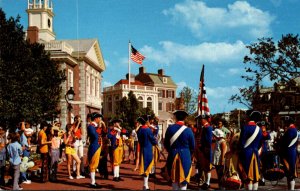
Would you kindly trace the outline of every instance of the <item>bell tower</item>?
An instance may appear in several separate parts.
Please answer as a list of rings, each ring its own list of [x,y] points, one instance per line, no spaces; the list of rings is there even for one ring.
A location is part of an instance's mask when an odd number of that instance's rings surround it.
[[[28,8],[26,11],[28,15],[28,27],[33,27],[33,26],[37,27],[39,32],[38,37],[39,35],[39,40],[43,41],[48,42],[52,40],[55,40],[55,34],[53,31],[53,19],[54,15],[53,10],[53,4],[48,0],[28,0]]]

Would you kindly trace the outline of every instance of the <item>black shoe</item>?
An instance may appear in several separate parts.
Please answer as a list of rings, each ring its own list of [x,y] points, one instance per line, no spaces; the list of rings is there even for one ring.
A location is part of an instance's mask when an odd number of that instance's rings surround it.
[[[259,180],[259,186],[265,186],[265,182],[261,180]]]
[[[209,188],[211,188],[209,187],[211,186],[206,183],[204,183],[201,187],[201,189],[206,190]]]
[[[113,180],[113,181],[118,182],[119,182],[119,178],[118,177],[114,177]]]
[[[90,187],[93,188],[101,188],[101,186],[96,183],[94,184],[90,184]]]
[[[155,178],[156,176],[156,174],[154,173],[150,174],[149,173],[149,178]]]
[[[121,177],[117,177],[118,181],[124,181]]]
[[[148,188],[146,189],[145,185],[144,187],[143,185],[143,190],[150,190],[150,188]]]

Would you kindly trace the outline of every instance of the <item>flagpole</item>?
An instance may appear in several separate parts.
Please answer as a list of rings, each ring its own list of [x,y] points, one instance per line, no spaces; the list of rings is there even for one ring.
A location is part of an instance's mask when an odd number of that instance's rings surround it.
[[[130,92],[131,77],[130,74],[130,64],[131,50],[131,44],[129,39],[128,50],[128,79],[129,83],[128,86]]]

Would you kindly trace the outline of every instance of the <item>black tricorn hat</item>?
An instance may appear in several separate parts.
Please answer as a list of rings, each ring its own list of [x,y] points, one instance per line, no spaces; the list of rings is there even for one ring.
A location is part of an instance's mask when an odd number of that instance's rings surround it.
[[[122,119],[116,118],[118,119],[113,119],[109,122],[114,123],[122,123],[124,121]]]
[[[281,120],[287,123],[293,123],[294,121],[294,119],[290,116],[283,116],[282,115]]]
[[[103,118],[103,115],[97,112],[93,112],[92,114],[91,112],[91,119],[93,122],[96,118],[100,117]]]
[[[175,110],[173,113],[176,118],[177,119],[181,120],[185,119],[188,115],[188,113],[186,111],[182,110]]]
[[[137,120],[139,123],[144,124],[148,121],[149,121],[149,115],[143,115],[139,117],[138,116]]]
[[[261,112],[253,110],[248,110],[247,109],[246,114],[249,118],[251,120],[255,121],[256,122],[261,121],[262,116]]]

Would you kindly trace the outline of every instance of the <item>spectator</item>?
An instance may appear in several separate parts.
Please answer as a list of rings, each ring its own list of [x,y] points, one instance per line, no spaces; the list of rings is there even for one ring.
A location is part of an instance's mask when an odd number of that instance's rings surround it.
[[[38,139],[39,151],[41,155],[41,159],[42,163],[40,180],[41,182],[45,182],[48,181],[48,174],[49,170],[48,167],[49,155],[48,144],[51,144],[51,141],[47,141],[47,136],[46,131],[48,127],[50,127],[48,123],[46,122],[42,122],[40,126],[40,130],[38,134]]]
[[[3,128],[3,127],[0,126],[0,186],[4,186],[5,184],[4,175],[5,177],[5,173],[6,157],[6,153],[7,155],[6,148],[6,132]]]
[[[23,153],[22,148],[19,142],[20,141],[20,137],[19,133],[13,132],[15,133],[10,134],[11,142],[7,147],[7,148],[9,159],[10,164],[13,170],[13,190],[21,190],[24,189],[20,187],[18,183],[19,182],[20,172],[21,157]]]

